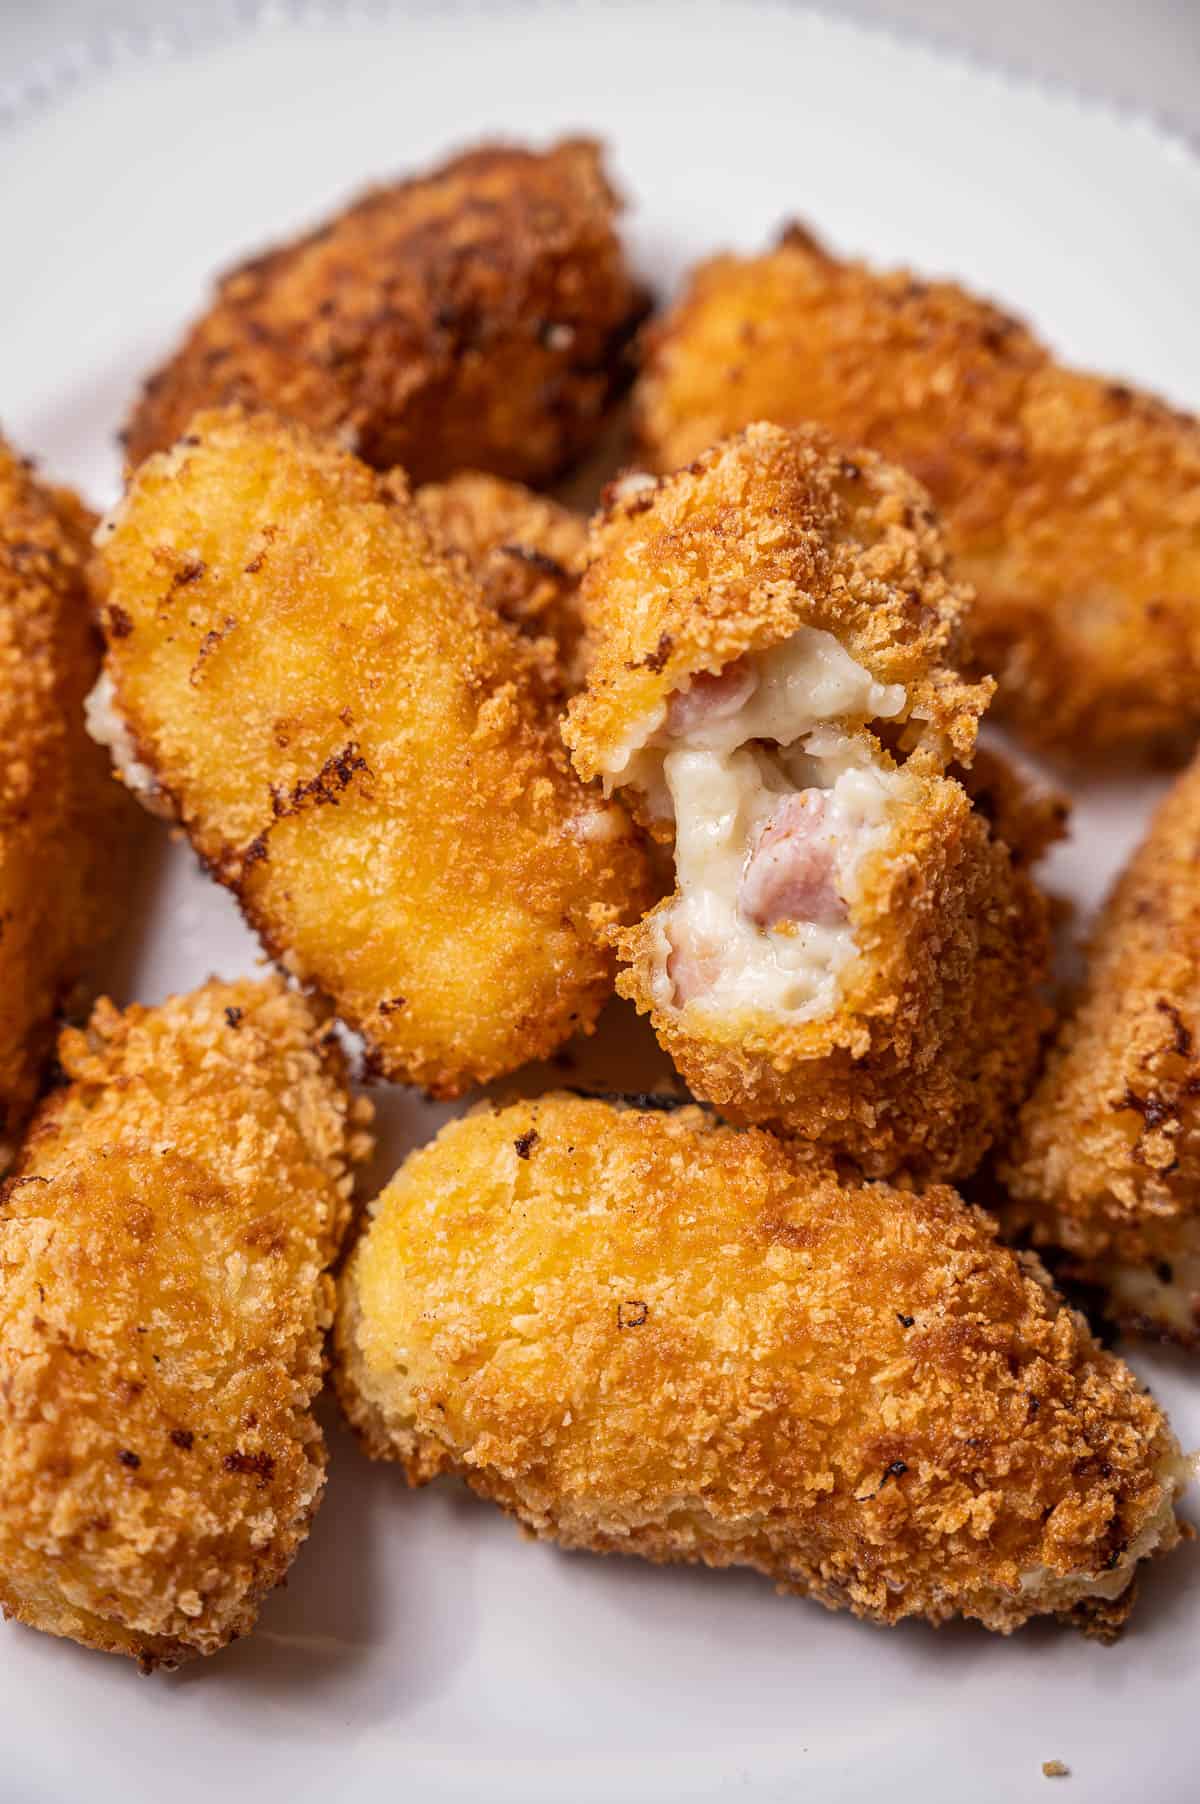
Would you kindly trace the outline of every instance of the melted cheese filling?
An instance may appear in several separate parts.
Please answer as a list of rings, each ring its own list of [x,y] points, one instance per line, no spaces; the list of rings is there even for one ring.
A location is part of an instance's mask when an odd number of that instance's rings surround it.
[[[109,752],[115,772],[125,785],[150,812],[169,816],[170,810],[166,807],[153,771],[138,759],[132,738],[125,721],[116,705],[114,686],[109,675],[103,670],[84,701],[85,727],[90,737]]]
[[[674,821],[677,897],[657,919],[651,990],[657,1007],[692,1006],[727,1017],[754,1010],[797,1022],[825,1017],[836,1008],[844,974],[857,952],[849,914],[860,897],[864,859],[887,842],[908,780],[889,766],[864,723],[900,714],[907,698],[901,685],[882,686],[826,631],[804,627],[782,644],[679,691],[630,737],[608,779],[642,787],[653,815]]]

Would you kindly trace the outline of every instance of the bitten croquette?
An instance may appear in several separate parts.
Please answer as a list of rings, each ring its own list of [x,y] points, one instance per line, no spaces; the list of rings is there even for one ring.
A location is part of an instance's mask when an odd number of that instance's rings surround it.
[[[375,189],[307,236],[253,258],[223,277],[212,305],[165,367],[151,377],[126,431],[131,465],[172,445],[198,410],[235,403],[277,413],[339,440],[378,469],[401,465],[416,483],[473,468],[535,485],[549,483],[588,451],[603,427],[608,406],[633,375],[628,344],[649,303],[626,265],[614,222],[619,205],[593,140],[567,138],[543,153],[514,146],[489,146],[461,154],[422,177]]]
[[[311,1406],[321,1384],[334,1289],[328,1272],[350,1215],[351,1164],[369,1151],[369,1105],[349,1101],[342,1055],[305,1001],[276,981],[207,984],[192,995],[123,1013],[101,1000],[86,1030],[65,1031],[58,1050],[66,1083],[41,1105],[14,1176],[0,1191],[0,1595],[3,1612],[34,1628],[138,1659],[146,1670],[213,1652],[251,1629],[263,1598],[282,1578],[305,1537],[324,1484],[326,1452]]]
[[[998,709],[1033,746],[1077,762],[1185,754],[1200,732],[1200,425],[1127,384],[1064,369],[1020,321],[955,286],[841,260],[796,226],[764,256],[719,256],[696,269],[678,302],[649,332],[636,403],[642,454],[661,472],[683,465],[714,441],[756,419],[820,423],[845,442],[867,444],[917,475],[938,507],[958,575],[976,589],[970,624],[979,667],[999,680]]]
[[[8,1164],[53,1046],[56,1011],[68,1003],[91,956],[118,926],[131,882],[139,828],[138,812],[111,778],[107,761],[84,732],[83,701],[98,672],[102,646],[93,624],[84,573],[94,519],[72,494],[42,486],[27,465],[0,439],[0,850],[0,1172]]]
[[[922,1193],[836,1178],[829,1162],[759,1131],[734,1131],[692,1106],[672,1114],[556,1095],[456,1121],[408,1160],[382,1194],[339,1283],[336,1375],[346,1412],[371,1455],[400,1462],[412,1484],[451,1471],[518,1518],[527,1531],[571,1548],[760,1570],[785,1590],[886,1625],[913,1615],[937,1624],[963,1614],[1004,1633],[1045,1612],[1109,1636],[1128,1612],[1137,1562],[1179,1540],[1174,1504],[1187,1470],[1165,1419],[1133,1375],[1055,1295],[1037,1262],[1003,1248],[990,1221],[943,1187]]]
[[[605,933],[640,914],[651,891],[644,850],[626,815],[574,777],[541,683],[536,649],[497,617],[463,563],[441,557],[395,474],[384,481],[351,455],[294,427],[232,411],[199,416],[173,453],[148,460],[100,535],[105,576],[106,685],[92,718],[120,753],[128,781],[158,791],[210,871],[231,889],[271,953],[294,975],[329,995],[343,1019],[363,1036],[378,1072],[450,1096],[548,1053],[573,1033],[588,1030],[613,987],[613,958]]]
[[[842,451],[818,431],[755,425],[668,479],[622,481],[595,526],[582,594],[592,649],[587,687],[571,703],[566,734],[581,774],[620,789],[653,832],[675,846],[675,892],[616,939],[624,966],[616,987],[646,1013],[691,1090],[730,1117],[822,1143],[879,1177],[900,1169],[941,1179],[969,1174],[1027,1093],[1046,1012],[1038,989],[1048,955],[1045,902],[946,767],[969,764],[991,687],[958,676],[963,595],[952,584],[927,498],[914,480],[869,452]]]
[[[1004,1211],[1010,1229],[1063,1256],[1065,1273],[1093,1287],[1104,1311],[1124,1329],[1200,1346],[1200,1051],[1200,759],[1180,777],[1156,813],[1145,839],[1116,885],[1096,927],[1083,991],[1061,1027],[1040,1083],[1021,1113],[1017,1138],[1002,1168],[1011,1198]]]

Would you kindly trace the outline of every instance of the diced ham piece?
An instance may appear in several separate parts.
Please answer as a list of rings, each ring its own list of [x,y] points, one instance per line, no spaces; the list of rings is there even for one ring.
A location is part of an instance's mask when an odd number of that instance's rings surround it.
[[[670,699],[666,720],[666,730],[674,738],[685,738],[707,725],[735,714],[753,694],[758,684],[758,674],[744,659],[734,659],[717,673],[699,672],[693,677],[687,690],[678,690]]]
[[[720,974],[722,948],[711,940],[703,939],[675,938],[676,930],[670,936],[672,949],[668,956],[666,966],[667,974],[674,986],[674,1004],[679,1007],[711,988]]]
[[[844,924],[848,917],[847,904],[837,889],[836,844],[829,831],[825,793],[812,788],[784,797],[759,830],[740,881],[737,905],[745,918],[765,929],[786,921],[832,927]]]

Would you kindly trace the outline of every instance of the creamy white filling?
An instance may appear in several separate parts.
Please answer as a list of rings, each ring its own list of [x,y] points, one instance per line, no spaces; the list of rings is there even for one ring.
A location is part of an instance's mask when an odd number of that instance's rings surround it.
[[[861,740],[826,730],[819,755],[810,749],[776,755],[754,744],[725,753],[689,746],[665,756],[664,773],[676,820],[677,901],[657,923],[659,946],[653,978],[655,1003],[668,1007],[683,990],[704,1008],[728,1016],[744,1009],[761,1010],[799,1020],[821,1018],[835,1008],[841,978],[857,951],[849,919],[785,920],[767,928],[750,919],[740,897],[753,845],[784,797],[815,789],[822,792],[822,828],[837,894],[850,907],[858,900],[861,863],[867,852],[887,838],[897,775],[874,763]],[[798,772],[801,757],[809,768]]]
[[[110,676],[103,670],[83,703],[86,730],[94,741],[108,750],[115,770],[121,780],[151,812],[166,814],[170,812],[165,806],[154,773],[138,757],[128,728],[116,704],[114,687]]]
[[[1041,1564],[1021,1573],[1020,1584],[1023,1593],[1036,1599],[1040,1607],[1048,1610],[1065,1609],[1090,1597],[1110,1601],[1120,1596],[1128,1586],[1139,1562],[1153,1554],[1174,1525],[1176,1504],[1195,1476],[1197,1455],[1182,1455],[1167,1463],[1159,1475],[1165,1489],[1160,1505],[1126,1549],[1111,1571],[1098,1574],[1060,1574]]]
[[[609,781],[641,787],[653,815],[674,822],[677,893],[673,905],[657,917],[651,991],[657,1007],[690,1005],[726,1016],[759,1010],[794,1021],[823,1018],[835,1010],[843,977],[858,952],[850,920],[867,855],[886,844],[908,779],[889,766],[864,724],[901,713],[906,699],[903,686],[878,684],[829,632],[803,627],[788,641],[712,676],[700,676],[641,723],[610,766]]]

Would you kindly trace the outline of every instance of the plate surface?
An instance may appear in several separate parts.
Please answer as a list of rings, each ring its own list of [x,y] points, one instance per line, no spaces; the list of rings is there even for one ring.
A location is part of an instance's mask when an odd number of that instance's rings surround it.
[[[407,171],[487,133],[536,139],[582,127],[607,137],[629,200],[633,252],[662,289],[712,247],[759,247],[787,216],[808,217],[844,250],[960,277],[1028,314],[1063,353],[1200,406],[1200,342],[1195,331],[1200,165],[1149,127],[806,12],[768,5],[618,4],[270,10],[182,51],[146,44],[85,63],[50,99],[15,106],[0,144],[0,416],[14,441],[103,504],[117,492],[115,437],[140,377],[168,348],[219,266],[307,222],[369,180]],[[1182,1804],[1196,1796],[1192,1750],[1200,1647],[1200,1543],[1183,1549],[1149,1576],[1129,1634],[1111,1651],[1039,1626],[1005,1642],[973,1628],[876,1630],[775,1595],[756,1577],[653,1569],[522,1544],[508,1521],[448,1483],[414,1494],[360,1458],[329,1413],[333,1456],[328,1494],[310,1542],[252,1639],[177,1675],[141,1681],[132,1667],[11,1626],[0,1630],[0,1727],[6,1804],[64,1800],[328,1798],[655,1804],[714,1798],[1009,1804],[1046,1797],[1042,1761],[1066,1761],[1072,1800]],[[227,899],[166,843],[105,979],[122,1002],[254,968],[256,948]],[[1127,782],[1081,790],[1074,841],[1054,856],[1051,883],[1090,909],[1135,838],[1159,786]],[[1133,1361],[1170,1408],[1184,1446],[1200,1445],[1200,1372],[1180,1357],[1137,1350]],[[397,1091],[385,1097],[380,1177],[447,1115]],[[621,1066],[628,1018],[615,1018],[604,1056]]]

